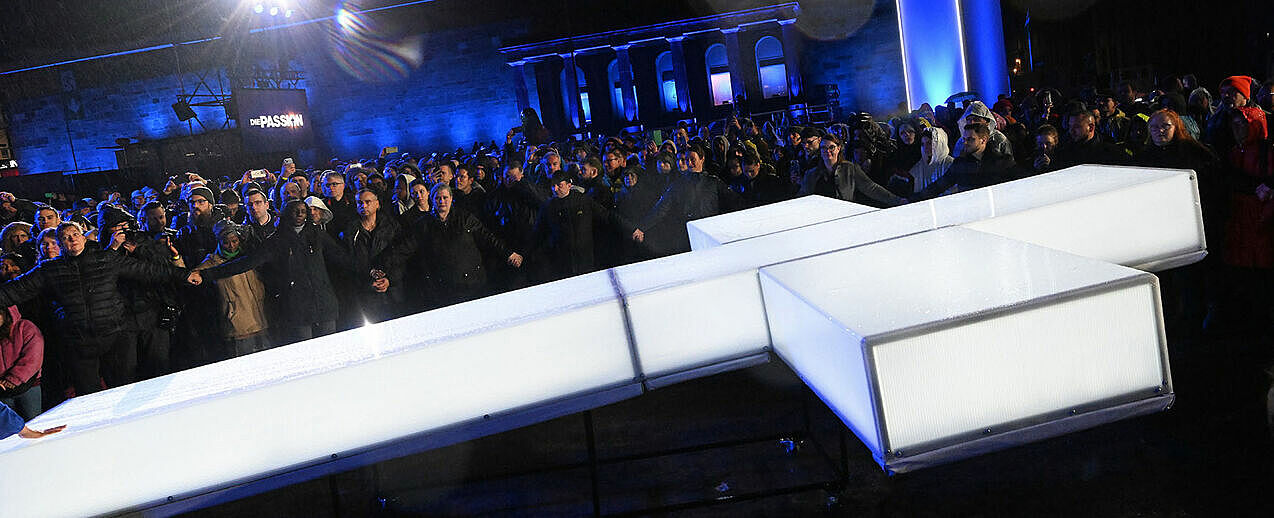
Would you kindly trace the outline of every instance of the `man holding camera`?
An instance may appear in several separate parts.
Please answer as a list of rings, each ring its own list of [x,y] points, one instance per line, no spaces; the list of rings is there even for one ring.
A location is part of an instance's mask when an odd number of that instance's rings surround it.
[[[66,222],[57,227],[57,235],[62,253],[58,258],[42,261],[24,275],[0,286],[0,307],[13,305],[46,293],[52,302],[69,358],[69,368],[77,396],[101,390],[103,381],[110,387],[134,382],[136,367],[136,343],[128,325],[120,317],[121,308],[128,307],[117,285],[120,278],[154,282],[183,280],[193,286],[203,282],[200,274],[179,268],[148,263],[87,245],[82,230],[77,224]]]
[[[156,284],[121,278],[118,288],[125,301],[125,325],[135,330],[138,359],[138,379],[145,379],[171,373],[170,360],[171,332],[175,326],[180,309],[175,290],[167,284]],[[136,230],[133,218],[124,211],[112,206],[106,206],[98,214],[101,242],[103,249],[150,264],[182,268],[186,266],[166,233],[151,234]]]

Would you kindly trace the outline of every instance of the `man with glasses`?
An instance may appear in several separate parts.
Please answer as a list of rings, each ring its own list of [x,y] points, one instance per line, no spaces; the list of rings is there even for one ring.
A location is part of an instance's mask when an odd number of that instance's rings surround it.
[[[340,231],[357,218],[357,214],[352,197],[346,194],[346,180],[341,173],[330,170],[325,172],[321,178],[325,204],[332,213],[333,217],[327,224],[328,233],[335,238],[339,238]]]

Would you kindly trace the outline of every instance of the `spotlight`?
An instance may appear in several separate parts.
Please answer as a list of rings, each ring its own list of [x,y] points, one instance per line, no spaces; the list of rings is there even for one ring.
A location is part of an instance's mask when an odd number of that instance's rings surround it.
[[[285,18],[291,18],[294,12],[292,9],[287,9],[284,14]]]
[[[277,16],[279,13],[279,8],[276,6],[272,6],[269,11],[269,15],[272,16]]]
[[[260,3],[258,3],[253,7],[253,11],[258,14],[262,13],[264,10],[264,4]]]

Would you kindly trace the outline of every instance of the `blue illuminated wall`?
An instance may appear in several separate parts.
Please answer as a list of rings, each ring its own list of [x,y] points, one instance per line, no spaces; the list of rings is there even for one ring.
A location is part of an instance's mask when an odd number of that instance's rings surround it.
[[[311,115],[316,124],[316,139],[327,156],[357,157],[376,153],[384,146],[397,146],[406,151],[445,150],[463,146],[466,150],[477,140],[502,142],[505,133],[519,122],[511,70],[498,50],[503,39],[525,32],[520,24],[501,24],[481,29],[431,31],[424,43],[425,58],[420,67],[409,72],[405,78],[383,82],[361,81],[337,66],[328,52],[317,53],[301,64],[308,75],[307,85]],[[537,99],[532,91],[533,106]]]
[[[958,0],[896,0],[899,11],[899,23],[903,48],[902,52],[908,91],[907,96],[910,108],[915,109],[925,102],[935,106],[942,103],[950,95],[967,89],[962,37],[959,22],[961,15]]]
[[[498,140],[519,121],[510,68],[499,48],[527,34],[526,22],[514,21],[449,30],[432,29],[424,35],[423,60],[395,79],[375,81],[353,76],[335,62],[331,48],[311,48],[298,64],[303,69],[317,148],[301,154],[302,161],[323,162],[331,156],[354,157],[373,155],[386,145],[414,152],[470,147],[475,140]],[[956,0],[878,0],[864,23],[844,38],[830,41],[806,39],[800,65],[807,91],[829,83],[838,86],[841,112],[866,111],[881,116],[897,113],[908,98],[913,108],[923,102],[937,103],[964,88],[966,79],[990,101],[1007,88],[997,0],[964,0],[963,16]],[[179,92],[178,77],[161,69],[146,77],[113,59],[102,65],[119,69],[119,82],[79,90],[84,116],[69,123],[81,170],[112,169],[116,166],[113,150],[95,148],[113,145],[114,138],[156,139],[188,135],[189,125],[178,121],[170,107]],[[61,94],[34,98],[12,95],[6,108],[10,116],[10,137],[23,173],[73,170]],[[220,128],[225,118],[220,108],[196,108],[208,129]],[[540,90],[529,82],[530,106],[540,106]],[[958,18],[965,22],[963,55]],[[903,42],[907,42],[906,78],[904,82]],[[188,90],[195,82],[193,73],[184,77]],[[57,90],[55,81],[38,92]]]
[[[1010,92],[1000,5],[1000,0],[962,0],[962,13],[965,53],[968,65],[968,80],[970,88],[979,93],[987,104],[991,105],[1000,94],[1009,94]]]
[[[171,107],[180,91],[179,79],[174,75],[130,80],[102,87],[82,88],[77,91],[82,107],[82,118],[67,121],[65,115],[63,95],[57,95],[11,100],[6,107],[9,114],[11,142],[22,173],[32,173],[74,170],[76,161],[81,171],[108,170],[117,168],[114,150],[96,148],[113,146],[115,138],[156,139],[190,134],[190,125],[178,120]],[[196,108],[195,112],[209,129],[219,129],[225,121],[225,112],[220,108]],[[194,74],[188,74],[183,78],[188,88],[195,83]],[[70,150],[72,141],[75,149],[74,161]],[[200,132],[196,124],[193,131]]]
[[[841,112],[862,111],[883,115],[895,112],[902,101],[906,98],[903,79],[895,4],[891,1],[878,1],[865,24],[845,39],[828,41],[807,40],[802,58],[802,70],[807,94],[814,94],[811,90],[819,85],[832,84],[838,87]]]

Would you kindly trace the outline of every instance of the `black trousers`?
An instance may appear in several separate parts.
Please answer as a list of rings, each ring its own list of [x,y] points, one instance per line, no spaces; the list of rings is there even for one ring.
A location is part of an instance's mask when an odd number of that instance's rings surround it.
[[[102,336],[74,338],[66,340],[66,350],[69,354],[69,368],[72,382],[77,396],[88,394],[102,390],[102,381],[109,387],[116,387],[134,382],[136,378],[137,358],[136,338],[132,332],[122,331]]]

